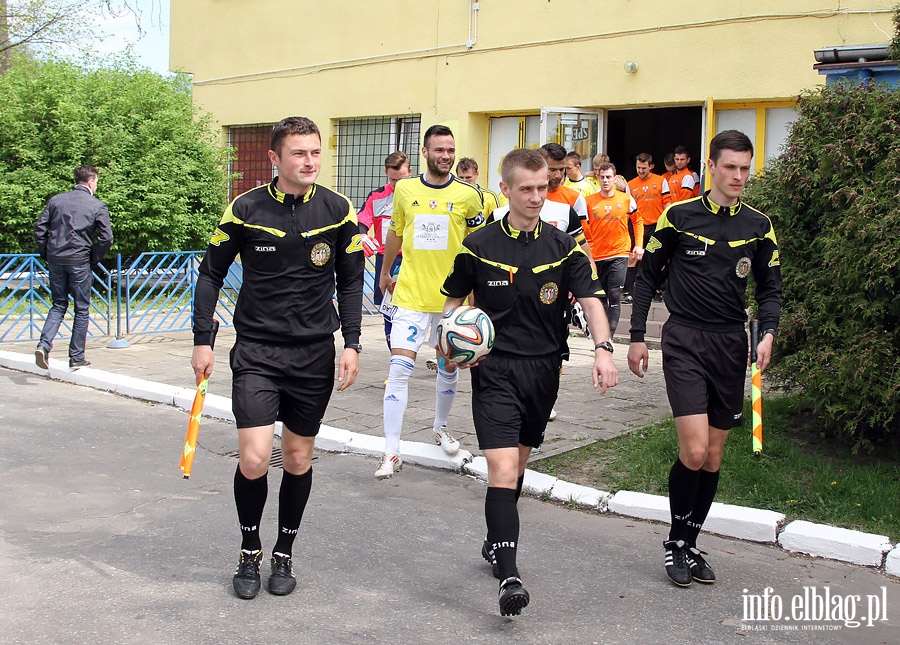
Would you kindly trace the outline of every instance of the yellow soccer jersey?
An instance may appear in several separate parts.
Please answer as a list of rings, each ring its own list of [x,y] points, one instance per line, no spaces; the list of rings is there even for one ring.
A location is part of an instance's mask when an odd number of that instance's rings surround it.
[[[482,193],[475,187],[452,176],[448,182],[440,186],[428,184],[423,175],[400,180],[395,187],[390,229],[402,238],[403,263],[392,298],[393,305],[420,312],[442,312],[445,299],[440,290],[451,269],[455,257],[467,233],[484,225]]]
[[[499,198],[498,195],[489,189],[478,186],[481,190],[484,204],[483,212],[486,221],[490,221],[494,210],[500,206]]]
[[[583,197],[587,197],[599,191],[599,185],[592,182],[590,177],[582,176],[581,180],[573,181],[566,177],[563,182],[563,185],[576,191]]]

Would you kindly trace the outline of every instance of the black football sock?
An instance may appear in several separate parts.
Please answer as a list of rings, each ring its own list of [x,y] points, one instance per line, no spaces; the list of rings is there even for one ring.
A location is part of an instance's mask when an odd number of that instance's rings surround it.
[[[524,475],[522,475],[518,478],[515,493],[516,502],[520,497],[522,492],[524,480]]]
[[[234,495],[242,538],[241,549],[248,551],[257,551],[261,549],[261,543],[259,535],[259,527],[268,494],[267,473],[257,479],[251,480],[245,477],[238,466],[234,479]]]
[[[689,534],[688,523],[694,506],[700,471],[688,469],[678,458],[669,472],[669,500],[671,516],[671,528],[669,534],[669,540],[682,540],[686,542]]]
[[[689,546],[696,547],[696,540],[707,517],[717,491],[719,479],[719,471],[712,472],[701,469],[698,478],[697,490],[693,509],[688,522],[688,534],[686,542]]]
[[[488,487],[485,502],[485,515],[488,532],[488,539],[491,544],[500,572],[500,581],[510,577],[518,577],[518,572],[516,566],[516,552],[519,535],[519,518],[516,503],[515,489]]]
[[[312,467],[301,475],[295,475],[283,470],[283,477],[279,494],[279,534],[272,552],[292,556],[292,545],[295,539],[310,494],[312,482]]]

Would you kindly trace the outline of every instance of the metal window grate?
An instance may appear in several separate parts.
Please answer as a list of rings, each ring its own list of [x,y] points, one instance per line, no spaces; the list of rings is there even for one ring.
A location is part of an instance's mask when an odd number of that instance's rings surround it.
[[[240,177],[233,179],[230,186],[229,195],[229,201],[248,190],[269,182],[275,175],[275,170],[268,157],[268,151],[271,138],[273,124],[267,125],[233,126],[228,128],[228,144],[235,149],[235,156],[229,167],[229,173],[240,173]]]
[[[409,154],[412,174],[418,173],[419,161],[418,151],[421,119],[419,115],[340,119],[336,121],[336,140],[334,160],[335,189],[349,197],[357,209],[361,208],[369,192],[374,188],[384,185],[384,159],[392,152],[401,150]]]

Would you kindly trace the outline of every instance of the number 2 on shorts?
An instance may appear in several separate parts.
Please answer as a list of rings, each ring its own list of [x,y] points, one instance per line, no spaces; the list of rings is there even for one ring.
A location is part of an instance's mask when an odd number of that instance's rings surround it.
[[[409,326],[408,329],[410,331],[410,335],[407,339],[408,342],[415,342],[418,332],[418,328],[415,326]]]

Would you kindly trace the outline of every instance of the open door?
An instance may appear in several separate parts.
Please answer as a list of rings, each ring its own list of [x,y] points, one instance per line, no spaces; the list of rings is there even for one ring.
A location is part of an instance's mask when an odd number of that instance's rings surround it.
[[[511,150],[517,148],[526,148],[535,149],[540,146],[540,117],[536,115],[491,117],[489,124],[489,145],[486,169],[480,171],[480,177],[482,184],[499,193],[500,171],[500,166],[505,155]]]
[[[582,156],[582,172],[592,170],[592,158],[600,151],[605,149],[605,112],[587,110],[571,107],[542,107],[541,112],[541,126],[540,135],[541,145],[548,143],[557,143],[570,152],[574,150]]]

